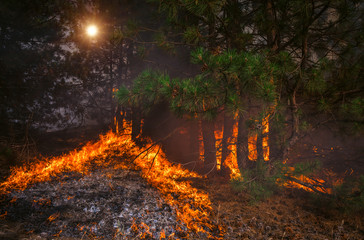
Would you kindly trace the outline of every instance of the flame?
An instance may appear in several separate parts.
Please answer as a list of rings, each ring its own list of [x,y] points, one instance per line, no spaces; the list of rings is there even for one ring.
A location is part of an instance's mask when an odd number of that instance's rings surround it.
[[[60,213],[58,212],[56,213],[55,213],[50,216],[49,216],[47,220],[50,222],[55,220],[56,219],[60,216]]]
[[[191,186],[191,181],[186,179],[199,179],[203,177],[172,163],[167,160],[165,153],[161,150],[161,146],[147,139],[148,144],[143,147],[138,146],[131,140],[131,122],[124,119],[121,128],[117,127],[118,134],[111,132],[99,136],[99,141],[93,143],[89,142],[79,150],[75,150],[61,156],[39,160],[31,164],[11,168],[11,174],[5,181],[0,184],[0,195],[5,195],[14,190],[23,190],[35,183],[46,181],[59,177],[64,172],[78,172],[86,175],[94,166],[101,167],[112,166],[117,169],[130,168],[131,162],[141,171],[141,175],[154,187],[159,190],[163,198],[174,210],[179,221],[183,223],[191,232],[200,233],[206,233],[209,237],[214,238],[211,234],[211,230],[220,230],[221,226],[215,226],[209,218],[212,211],[212,205],[208,194]],[[238,131],[238,122],[236,117],[232,135],[228,142],[230,152],[224,163],[230,170],[232,179],[241,177],[237,162],[237,151],[236,146]],[[312,185],[319,186],[316,190],[327,193],[331,193],[331,189],[325,188],[323,179],[305,177],[303,175],[295,179]],[[250,134],[248,143],[250,160],[257,158],[256,148],[257,134]],[[310,191],[313,190],[293,181],[288,181],[280,184],[287,187],[298,187]],[[200,158],[203,158],[203,141],[201,122],[199,122],[200,128],[199,144],[200,150]],[[263,139],[263,150],[266,154],[265,160],[269,159],[269,151],[268,138]],[[215,132],[215,136],[218,140],[216,144],[217,150],[220,145],[223,134],[223,129]],[[269,133],[268,115],[263,121],[263,133]],[[221,153],[220,149],[219,157],[221,165]],[[114,159],[126,159],[118,162]],[[290,172],[295,171],[291,167]]]
[[[163,228],[160,234],[160,240],[167,238],[166,237],[166,235],[164,230]]]
[[[220,170],[221,168],[222,150],[222,146],[223,130],[224,132],[223,125],[221,130],[217,129],[215,129],[214,134],[216,140],[215,142],[216,152],[216,156],[217,166],[216,164],[217,170]]]
[[[262,143],[263,157],[264,161],[269,161],[269,156],[270,152],[269,145],[269,141],[268,143],[269,138],[268,133],[269,135],[269,120],[270,114],[268,114],[262,121],[262,135],[263,135],[262,139]]]
[[[256,147],[257,141],[257,136],[258,136],[256,132],[251,132],[249,133],[248,142],[248,156],[249,160],[254,161],[258,160],[257,159],[257,145]]]
[[[178,221],[182,222],[187,227],[189,231],[197,233],[205,233],[212,238],[217,239],[210,234],[211,229],[219,229],[217,226],[213,225],[210,219],[210,215],[212,208],[210,200],[207,194],[191,186],[191,182],[183,179],[202,178],[201,176],[193,172],[188,171],[179,165],[174,165],[168,161],[160,146],[147,139],[149,142],[146,146],[142,147],[137,146],[131,139],[131,123],[124,119],[122,129],[120,134],[116,134],[111,131],[99,137],[99,141],[92,143],[88,143],[79,150],[75,150],[61,156],[39,160],[35,163],[18,167],[11,169],[11,174],[5,181],[0,184],[0,195],[8,194],[13,190],[23,190],[35,183],[46,181],[59,177],[62,173],[69,172],[78,172],[83,174],[87,174],[93,166],[102,167],[113,166],[117,169],[130,167],[131,163],[135,164],[135,167],[141,171],[141,175],[154,187],[159,190],[163,198],[175,211]],[[127,159],[122,162],[116,162],[116,159]]]
[[[229,154],[226,159],[224,163],[224,165],[230,169],[230,179],[237,179],[241,178],[241,174],[238,166],[237,159],[237,145],[236,147],[238,132],[238,122],[237,113],[235,116],[235,121],[233,127],[233,133],[228,142],[229,144],[228,143]]]
[[[199,152],[200,156],[199,157],[200,161],[202,161],[203,163],[204,159],[204,147],[203,138],[202,125],[202,121],[199,121]]]
[[[332,188],[339,185],[343,183],[343,178],[341,178],[335,173],[331,170],[325,169],[324,168],[323,173],[326,177],[324,178],[332,178],[330,183],[329,183],[323,179],[316,177],[308,177],[304,175],[295,176],[291,176],[295,169],[296,168],[287,166],[287,170],[286,176],[289,176],[295,180],[290,181],[290,180],[284,182],[280,179],[278,179],[277,184],[288,188],[295,188],[302,189],[309,192],[320,192],[326,194],[330,194],[334,193]],[[298,182],[294,181],[298,179]],[[302,184],[298,183],[300,182],[304,184]]]

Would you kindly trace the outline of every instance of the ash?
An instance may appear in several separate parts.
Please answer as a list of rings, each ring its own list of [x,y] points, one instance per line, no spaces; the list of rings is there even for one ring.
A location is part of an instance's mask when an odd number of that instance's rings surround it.
[[[179,236],[188,229],[177,221],[174,210],[163,201],[158,191],[147,184],[136,171],[109,168],[95,171],[86,176],[76,173],[67,174],[54,181],[39,183],[23,191],[12,192],[0,206],[2,212],[7,211],[7,219],[14,222],[21,222],[24,230],[28,233],[27,236],[35,235],[47,239],[57,237],[65,237],[82,238],[86,236],[108,239],[125,239],[136,238],[159,239],[165,236]]]

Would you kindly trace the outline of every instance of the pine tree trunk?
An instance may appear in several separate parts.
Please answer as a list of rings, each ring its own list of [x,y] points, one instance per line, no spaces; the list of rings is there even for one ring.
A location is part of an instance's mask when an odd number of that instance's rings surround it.
[[[227,157],[230,153],[230,150],[228,149],[229,145],[229,138],[231,138],[232,134],[233,126],[233,122],[231,118],[225,113],[224,114],[224,122],[223,131],[222,146],[221,165],[221,169],[224,174],[226,172],[226,168],[224,165],[224,163]]]
[[[245,118],[240,114],[239,113],[238,126],[238,131],[236,147],[237,147],[237,160],[239,169],[247,169],[249,162],[248,156],[247,145],[248,136],[245,122]]]
[[[279,35],[277,29],[276,23],[276,19],[273,2],[272,0],[267,0],[266,3],[266,12],[267,24],[269,24],[269,29],[267,33],[267,42],[268,46],[272,51],[276,51],[278,49],[279,45]]]
[[[139,110],[135,108],[133,108],[132,111],[132,140],[136,140],[141,131],[141,115]]]
[[[215,144],[214,127],[214,123],[210,121],[204,120],[202,120],[202,131],[203,135],[204,151],[204,160],[205,166],[207,170],[212,172],[216,170],[216,151]]]
[[[199,133],[200,133],[199,129],[199,125],[197,120],[195,121],[191,121],[189,124],[189,148],[191,155],[191,160],[194,161],[198,162],[200,158],[199,147]]]
[[[264,169],[264,165],[267,163],[264,160],[263,154],[262,141],[263,136],[262,134],[258,134],[257,137],[256,148],[257,146],[257,159],[255,163],[256,169],[257,167],[258,172],[262,172]]]
[[[299,114],[298,109],[297,98],[296,97],[299,86],[303,81],[305,69],[306,69],[306,64],[308,52],[308,29],[304,26],[303,25],[303,30],[301,51],[302,53],[300,67],[300,76],[295,83],[290,98],[290,105],[292,121],[292,132],[287,145],[285,149],[283,150],[282,157],[284,161],[287,158],[289,151],[290,148],[296,143],[299,138]]]

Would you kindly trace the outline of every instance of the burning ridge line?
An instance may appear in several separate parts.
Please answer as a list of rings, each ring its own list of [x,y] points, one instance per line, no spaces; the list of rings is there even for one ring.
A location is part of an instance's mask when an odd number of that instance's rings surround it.
[[[88,143],[78,151],[74,150],[67,154],[61,156],[39,160],[31,164],[12,168],[10,176],[5,181],[0,184],[0,195],[4,195],[9,193],[13,190],[24,190],[31,185],[40,182],[48,181],[55,177],[59,176],[62,173],[75,171],[84,174],[85,174],[89,171],[92,160],[98,157],[103,156],[108,149],[108,146],[113,144],[117,141],[123,140],[124,139],[115,138],[113,132],[109,132],[104,135],[100,135],[100,140],[95,143]],[[122,143],[126,144],[127,138]],[[100,166],[100,160],[96,163]]]
[[[178,165],[173,165],[167,161],[163,151],[158,152],[159,148],[152,148],[152,150],[143,157],[138,158],[135,162],[141,169],[142,175],[150,184],[158,189],[162,194],[165,201],[175,209],[178,219],[185,223],[189,230],[199,233],[206,233],[209,237],[213,237],[208,233],[216,227],[211,222],[209,219],[209,214],[212,210],[211,203],[207,194],[201,192],[195,188],[192,187],[190,181],[178,181],[182,178],[202,178],[197,174],[189,171]],[[154,161],[151,171],[150,168],[151,164]]]
[[[164,200],[175,210],[178,220],[186,226],[192,232],[216,239],[211,233],[213,230],[219,231],[221,227],[214,225],[209,218],[212,210],[211,203],[207,194],[191,186],[191,182],[182,180],[186,178],[202,178],[197,174],[189,171],[183,168],[179,165],[174,165],[168,161],[160,146],[151,142],[144,147],[138,147],[131,139],[130,134],[127,134],[130,126],[125,125],[125,129],[124,134],[116,134],[110,131],[104,135],[100,135],[100,140],[95,143],[88,143],[78,151],[74,150],[67,154],[57,157],[40,160],[31,164],[18,167],[11,169],[11,174],[5,181],[0,184],[0,196],[8,194],[13,190],[24,190],[33,184],[40,182],[49,181],[67,172],[78,172],[82,174],[87,174],[93,165],[103,167],[114,163],[114,168],[120,168],[131,167],[125,165],[127,161],[117,164],[111,159],[120,158],[134,158],[134,163],[141,171],[142,177],[146,179],[151,185],[160,191]],[[142,156],[141,152],[145,152],[145,156]],[[185,233],[188,237],[190,233]]]

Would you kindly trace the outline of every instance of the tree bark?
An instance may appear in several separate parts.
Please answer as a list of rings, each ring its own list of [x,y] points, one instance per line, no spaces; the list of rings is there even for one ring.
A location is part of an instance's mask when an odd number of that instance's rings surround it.
[[[197,120],[193,121],[192,120],[189,124],[189,147],[191,155],[192,161],[194,161],[198,162],[200,158],[199,145],[199,133],[200,133],[199,129],[199,125]]]
[[[139,110],[135,108],[133,108],[132,111],[132,140],[137,140],[137,138],[141,131],[141,114]]]
[[[237,160],[239,169],[247,169],[249,164],[248,153],[247,144],[248,136],[245,121],[245,119],[242,114],[239,114],[238,118],[238,131],[236,147],[237,147]]]
[[[204,151],[204,159],[205,167],[210,171],[215,171],[216,169],[216,151],[215,142],[216,140],[214,134],[214,123],[210,121],[204,120],[202,120],[202,131],[203,135]]]
[[[279,46],[279,40],[280,42],[278,31],[276,22],[276,18],[274,8],[273,1],[271,0],[267,0],[266,3],[266,12],[267,24],[269,24],[269,26],[267,34],[267,43],[269,48],[273,51],[274,51],[278,50]]]
[[[303,22],[302,31],[301,54],[300,75],[295,82],[295,83],[291,92],[290,101],[290,107],[292,119],[292,132],[290,137],[288,141],[287,147],[283,150],[282,157],[284,161],[286,159],[290,149],[297,141],[299,138],[299,114],[297,100],[296,96],[300,85],[304,80],[304,74],[306,69],[306,65],[308,54],[308,34],[309,24],[312,19],[307,19],[307,12],[303,12],[302,19]],[[307,1],[304,2],[307,4]],[[307,9],[307,7],[304,8]]]
[[[229,145],[229,138],[233,137],[232,136],[233,130],[233,122],[231,118],[225,112],[224,115],[224,121],[223,132],[222,145],[221,164],[221,168],[222,172],[226,172],[226,170],[224,164],[225,161],[227,157],[230,153],[230,150],[228,149]]]

